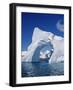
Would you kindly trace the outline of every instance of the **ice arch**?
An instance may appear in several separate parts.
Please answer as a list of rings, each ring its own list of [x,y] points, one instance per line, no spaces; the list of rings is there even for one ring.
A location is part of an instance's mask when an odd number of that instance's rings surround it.
[[[64,60],[64,39],[62,37],[52,34],[54,33],[44,31],[39,29],[40,28],[35,28],[32,36],[32,41],[28,48],[26,52],[27,52],[26,55],[25,60],[22,61],[29,62],[35,62],[33,61],[38,62],[39,58],[39,53],[42,48],[48,45],[49,45],[49,41],[52,45],[54,50],[52,55],[49,61],[49,63],[54,63],[59,62]]]

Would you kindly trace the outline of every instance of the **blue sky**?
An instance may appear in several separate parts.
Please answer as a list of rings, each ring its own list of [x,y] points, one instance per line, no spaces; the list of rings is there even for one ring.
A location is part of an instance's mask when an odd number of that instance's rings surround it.
[[[28,45],[31,43],[32,35],[33,31],[35,27],[39,27],[41,29],[45,31],[51,32],[57,35],[64,37],[64,32],[59,30],[58,29],[56,24],[60,21],[60,22],[63,26],[64,22],[64,15],[62,14],[51,14],[37,13],[26,13],[22,12],[21,16],[22,14],[21,19],[21,27],[22,31],[21,40],[22,38],[21,43],[21,50],[24,51],[22,50],[27,50]]]

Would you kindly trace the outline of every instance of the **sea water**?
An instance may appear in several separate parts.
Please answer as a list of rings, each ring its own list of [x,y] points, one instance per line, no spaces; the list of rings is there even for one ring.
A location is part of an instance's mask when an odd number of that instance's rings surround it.
[[[21,65],[21,76],[24,77],[31,77],[44,76],[55,76],[64,75],[64,62],[55,63],[49,64],[49,63],[45,61],[40,61],[42,62],[22,62]]]

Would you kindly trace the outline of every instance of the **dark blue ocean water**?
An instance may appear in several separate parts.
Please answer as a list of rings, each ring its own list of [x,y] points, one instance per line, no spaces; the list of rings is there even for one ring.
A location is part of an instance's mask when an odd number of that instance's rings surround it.
[[[43,62],[32,62],[34,63],[30,62],[22,62],[21,69],[22,73],[21,71],[21,76],[24,77],[31,77],[44,76],[53,76],[60,75],[64,75],[64,62],[57,63],[51,64],[47,63],[49,62],[41,61]]]

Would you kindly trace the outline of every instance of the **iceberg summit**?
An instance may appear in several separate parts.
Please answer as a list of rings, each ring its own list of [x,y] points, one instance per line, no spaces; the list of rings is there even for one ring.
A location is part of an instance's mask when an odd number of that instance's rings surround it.
[[[28,46],[27,51],[22,51],[21,58],[22,58],[22,62],[40,62],[43,58],[44,60],[48,59],[48,62],[51,63],[56,63],[64,61],[64,38],[60,36],[58,36],[50,32],[44,31],[40,29],[37,27],[35,27],[33,33],[32,37],[32,41],[30,45]]]

